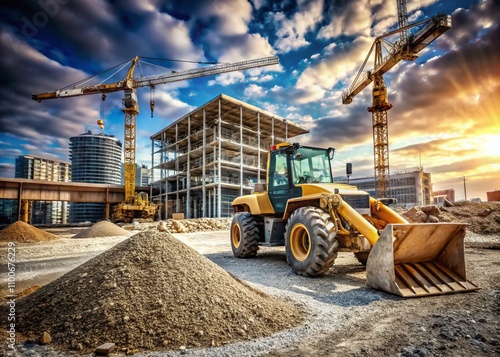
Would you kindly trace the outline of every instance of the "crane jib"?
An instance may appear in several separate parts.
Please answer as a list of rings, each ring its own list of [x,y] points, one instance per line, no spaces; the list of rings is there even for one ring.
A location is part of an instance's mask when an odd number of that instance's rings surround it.
[[[161,84],[214,75],[229,72],[279,64],[279,60],[277,56],[268,57],[238,62],[232,63],[224,63],[209,67],[197,68],[189,70],[133,79],[125,80],[109,84],[101,84],[77,88],[62,89],[52,92],[33,94],[32,99],[39,101],[47,99],[69,97],[85,95],[116,92],[121,91],[127,88],[136,88],[148,86],[155,86]]]

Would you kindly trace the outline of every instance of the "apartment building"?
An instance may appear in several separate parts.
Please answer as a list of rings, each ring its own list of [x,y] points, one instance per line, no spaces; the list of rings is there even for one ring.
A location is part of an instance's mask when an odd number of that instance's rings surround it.
[[[121,184],[121,167],[122,145],[120,141],[113,135],[107,135],[102,133],[94,134],[90,131],[86,133],[70,138],[70,157],[72,165],[72,182],[79,182],[109,184]],[[105,203],[72,203],[70,210],[70,222],[74,223],[88,221],[95,222],[105,217]]]
[[[71,164],[67,162],[34,155],[21,155],[16,158],[15,163],[15,177],[36,180],[64,182],[71,182]],[[29,211],[28,216],[31,224],[49,224],[66,223],[68,214],[68,203],[59,201],[33,201],[29,203]],[[17,212],[15,212],[14,220],[17,220]],[[14,203],[16,207],[18,203]]]

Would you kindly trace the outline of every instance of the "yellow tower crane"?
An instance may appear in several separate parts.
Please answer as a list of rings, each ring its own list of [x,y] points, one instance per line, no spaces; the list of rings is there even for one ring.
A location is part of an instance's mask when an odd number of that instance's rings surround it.
[[[373,82],[372,97],[372,105],[367,110],[372,113],[375,183],[376,194],[377,198],[389,197],[390,193],[388,128],[387,111],[391,109],[392,105],[388,100],[387,88],[383,76],[389,70],[402,60],[414,61],[418,57],[418,53],[451,27],[451,16],[442,14],[408,25],[406,11],[406,0],[398,0],[398,8],[399,28],[380,36],[375,39],[361,67],[349,88],[342,93],[342,104],[350,104],[355,96],[371,83]],[[372,53],[374,53],[374,68],[363,73],[366,65]],[[393,42],[389,42],[388,37],[400,33],[400,40]],[[408,30],[418,26],[422,27],[413,34],[408,36]],[[385,48],[385,57],[383,52]]]
[[[46,99],[61,98],[95,94],[101,94],[104,100],[107,93],[123,91],[125,96],[122,101],[124,117],[124,168],[125,200],[114,208],[112,220],[129,222],[136,218],[153,218],[157,212],[157,206],[149,201],[147,196],[135,193],[135,165],[136,143],[136,118],[139,113],[139,107],[136,93],[136,89],[142,87],[150,87],[153,91],[156,85],[236,71],[277,64],[279,63],[277,56],[273,56],[233,63],[227,63],[217,64],[213,66],[173,72],[164,74],[134,78],[134,74],[139,58],[138,56],[125,63],[121,70],[130,64],[126,76],[121,80],[115,83],[91,85],[87,86],[79,85],[54,91],[32,95],[32,99],[40,102]],[[154,101],[152,98],[150,102],[151,111],[154,111]],[[100,118],[97,123],[103,130],[104,124]],[[86,83],[89,81],[85,80],[78,83]]]

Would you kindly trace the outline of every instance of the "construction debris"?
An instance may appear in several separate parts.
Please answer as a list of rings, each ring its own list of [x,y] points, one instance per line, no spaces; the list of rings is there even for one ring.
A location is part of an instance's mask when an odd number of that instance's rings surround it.
[[[47,241],[57,239],[56,235],[49,233],[30,225],[30,224],[20,221],[16,221],[0,231],[0,242],[7,242],[30,243],[39,242],[43,241]]]
[[[166,225],[164,221],[159,221],[158,225],[157,226],[158,231],[162,232],[166,232],[168,231]]]
[[[49,344],[52,342],[52,338],[50,334],[48,332],[44,331],[41,336],[40,339],[40,344],[44,345]]]
[[[115,343],[104,343],[96,348],[95,353],[98,354],[102,354],[107,355],[115,350]]]
[[[132,234],[130,232],[118,226],[111,222],[107,221],[100,221],[87,229],[73,236],[73,238],[94,238],[99,237],[120,236],[128,236]]]
[[[169,231],[173,233],[187,233],[209,231],[225,230],[229,229],[231,222],[231,218],[200,218],[196,219],[182,219],[178,220],[170,219],[165,222],[166,228]]]
[[[452,207],[441,207],[433,205],[431,206],[413,207],[408,210],[397,209],[401,213],[411,222],[416,223],[456,222],[469,223],[468,229],[475,233],[482,234],[493,234],[500,233],[500,202],[456,202]]]
[[[234,342],[270,335],[279,330],[289,328],[301,321],[300,312],[290,303],[271,297],[236,279],[220,267],[169,234],[150,229],[142,231],[76,268],[60,278],[16,302],[16,329],[21,333],[29,335],[38,331],[48,331],[52,337],[52,344],[60,348],[91,352],[104,343],[113,341],[119,351],[129,351],[159,349],[177,350],[182,347],[212,347]]]

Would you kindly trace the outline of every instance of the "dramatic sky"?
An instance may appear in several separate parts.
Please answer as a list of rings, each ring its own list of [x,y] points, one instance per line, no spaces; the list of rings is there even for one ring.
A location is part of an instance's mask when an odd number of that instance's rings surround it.
[[[123,139],[123,115],[120,110],[122,93],[110,94],[102,107],[100,95],[49,100],[38,103],[31,99],[31,94],[56,90],[106,70],[135,56],[188,61],[234,62],[274,55],[279,55],[280,65],[157,86],[155,95],[156,107],[154,118],[149,117],[149,88],[138,89],[141,111],[138,117],[137,162],[151,165],[151,143],[149,137],[193,109],[223,93],[275,113],[310,129],[311,133],[296,139],[302,143],[336,147],[334,176],[343,175],[345,162],[353,162],[355,177],[373,176],[373,147],[371,115],[366,108],[371,105],[371,86],[357,95],[351,105],[342,105],[341,94],[348,87],[362,64],[375,37],[397,27],[396,0],[304,0],[292,1],[246,0],[125,1],[99,0],[2,1],[2,22],[0,26],[0,92],[0,177],[14,177],[14,158],[25,153],[69,161],[69,138],[87,131],[100,132],[96,122],[103,110],[106,126],[104,133]],[[452,16],[453,27],[424,50],[416,61],[400,63],[384,76],[394,108],[388,112],[391,172],[412,171],[421,166],[433,175],[434,189],[455,188],[457,199],[464,199],[463,177],[467,177],[467,198],[479,197],[486,200],[486,192],[500,188],[500,2],[495,0],[408,0],[409,23],[419,21],[442,12]],[[142,75],[203,66],[199,64],[144,59]],[[123,70],[108,81],[117,81],[124,75]]]

